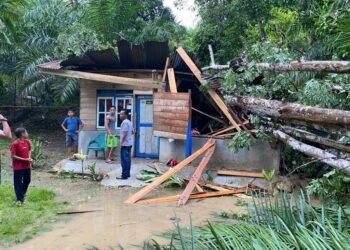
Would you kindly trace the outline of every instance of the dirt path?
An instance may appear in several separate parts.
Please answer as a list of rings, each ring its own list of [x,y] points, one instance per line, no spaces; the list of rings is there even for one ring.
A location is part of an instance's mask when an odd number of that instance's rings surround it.
[[[140,249],[145,240],[157,238],[161,243],[163,238],[156,236],[175,228],[173,219],[175,215],[180,218],[182,226],[188,226],[190,214],[195,225],[206,223],[207,219],[212,218],[212,213],[233,210],[238,211],[246,209],[241,207],[235,207],[234,203],[237,198],[233,197],[212,198],[199,201],[191,201],[185,206],[179,207],[174,203],[169,203],[150,205],[127,205],[122,202],[137,190],[131,188],[111,189],[103,187],[98,183],[85,180],[65,179],[59,178],[47,173],[55,163],[64,158],[65,154],[62,140],[56,140],[55,136],[48,145],[44,146],[44,153],[50,157],[43,168],[34,170],[31,186],[40,187],[53,190],[57,195],[58,199],[69,203],[73,210],[99,209],[103,211],[93,213],[64,216],[61,221],[52,224],[49,231],[41,233],[30,240],[14,246],[9,249],[31,249],[36,250],[47,249],[51,250],[100,249],[117,249],[121,246],[125,249]],[[3,171],[4,183],[12,186],[12,172],[9,159],[8,149],[0,149],[3,159]],[[179,194],[182,190],[166,189],[158,189],[153,192],[151,196],[163,196]]]
[[[101,209],[104,211],[85,214],[72,215],[65,221],[57,223],[49,232],[45,232],[33,239],[11,248],[20,250],[25,249],[58,249],[62,250],[83,249],[87,249],[93,246],[99,249],[117,249],[121,246],[125,249],[140,249],[145,240],[155,238],[161,241],[165,239],[155,236],[174,228],[173,218],[175,214],[180,218],[183,225],[187,226],[189,221],[189,216],[191,213],[193,223],[197,225],[206,222],[207,219],[211,218],[214,211],[216,212],[232,210],[241,210],[242,207],[234,207],[235,197],[231,197],[213,198],[200,201],[192,201],[187,205],[183,207],[179,207],[174,203],[168,203],[152,205],[127,205],[122,202],[136,190],[132,189],[105,189],[97,186],[94,193],[81,191],[75,192],[70,188],[77,188],[77,183],[70,183],[57,190],[60,196],[65,192],[71,192],[70,195],[62,195],[66,198],[72,199],[73,205],[73,210],[96,209]],[[179,191],[162,189],[155,192],[157,196],[174,194]],[[87,190],[91,190],[90,186]],[[83,185],[80,188],[84,189]]]

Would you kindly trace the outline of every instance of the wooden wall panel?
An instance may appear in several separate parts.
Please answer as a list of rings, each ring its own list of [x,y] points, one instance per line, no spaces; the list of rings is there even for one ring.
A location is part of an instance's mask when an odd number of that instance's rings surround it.
[[[156,136],[167,137],[177,139],[185,139],[186,137],[187,126],[188,122],[191,118],[191,98],[190,93],[166,93],[154,93],[154,100],[153,119],[154,135]]]
[[[84,123],[84,130],[96,130],[96,104],[97,100],[96,95],[96,91],[98,87],[98,82],[91,81],[87,80],[80,80],[80,118]]]

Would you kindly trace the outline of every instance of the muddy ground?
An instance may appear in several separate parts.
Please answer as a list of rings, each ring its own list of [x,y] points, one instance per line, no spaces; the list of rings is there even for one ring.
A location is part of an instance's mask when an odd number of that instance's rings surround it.
[[[134,205],[124,204],[123,201],[137,190],[133,188],[118,188],[114,189],[102,187],[99,183],[80,179],[63,179],[48,173],[57,162],[66,156],[64,149],[64,137],[59,133],[44,137],[47,142],[43,147],[44,153],[50,157],[43,167],[33,170],[33,178],[31,186],[46,188],[54,191],[57,195],[57,199],[69,202],[72,210],[84,210],[91,209],[102,210],[93,213],[69,215],[52,224],[49,231],[43,232],[32,239],[20,244],[11,247],[10,249],[31,249],[35,250],[46,249],[58,249],[62,250],[85,249],[118,249],[122,247],[126,249],[141,249],[144,242],[151,239],[155,239],[160,242],[164,242],[164,238],[159,235],[170,230],[174,229],[174,219],[176,215],[180,219],[183,226],[188,226],[190,214],[195,225],[205,224],[208,219],[213,219],[213,212],[230,211],[244,211],[245,207],[238,207],[234,205],[238,197],[232,197],[211,198],[203,200],[191,201],[185,206],[179,207],[174,203],[169,203],[150,205]],[[12,172],[10,168],[8,149],[0,149],[3,160],[3,182],[8,184],[12,183]],[[149,197],[163,196],[179,194],[182,190],[158,188]]]

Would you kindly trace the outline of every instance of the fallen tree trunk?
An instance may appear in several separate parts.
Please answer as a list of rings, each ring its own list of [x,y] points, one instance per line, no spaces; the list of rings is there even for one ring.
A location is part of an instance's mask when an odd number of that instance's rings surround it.
[[[312,107],[296,103],[288,103],[275,100],[270,100],[247,96],[228,96],[228,101],[237,106],[244,109],[250,110],[259,114],[283,120],[300,120],[304,122],[309,122],[322,124],[329,125],[338,125],[346,130],[350,130],[350,111]]]
[[[304,140],[315,143],[334,148],[345,152],[350,153],[350,147],[336,142],[336,141],[318,136],[309,132],[299,129],[285,126],[281,126],[281,130],[286,133],[290,135],[292,135]]]
[[[270,71],[283,71],[287,72],[294,71],[305,71],[314,72],[337,73],[350,73],[350,61],[300,61],[302,62],[296,61],[294,61],[289,64],[276,64],[262,63],[258,63],[257,65],[261,70]]]
[[[350,161],[345,160],[343,159],[339,159],[334,155],[323,150],[309,145],[301,142],[279,130],[275,130],[274,129],[273,134],[276,138],[290,146],[295,150],[299,151],[307,155],[315,158],[320,160],[322,162],[334,167],[339,170],[343,170],[349,174],[350,174]]]

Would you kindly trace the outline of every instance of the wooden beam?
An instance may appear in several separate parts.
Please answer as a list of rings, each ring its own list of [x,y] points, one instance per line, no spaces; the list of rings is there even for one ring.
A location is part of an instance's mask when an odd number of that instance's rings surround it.
[[[190,195],[189,200],[196,199],[200,199],[212,197],[216,197],[228,195],[232,195],[242,193],[246,193],[247,188],[239,188],[239,189],[220,191],[208,192],[204,193],[192,194]],[[135,203],[139,204],[153,204],[167,202],[174,202],[179,200],[180,196],[181,195],[174,195],[176,196],[172,196],[157,198],[148,199],[144,200],[140,200]]]
[[[203,147],[182,161],[175,166],[175,167],[171,168],[165,173],[159,177],[151,183],[137,192],[126,200],[125,203],[134,203],[136,202],[149,193],[154,189],[160,185],[170,177],[180,170],[185,167],[202,154],[210,148],[215,144],[214,140],[210,139]]]
[[[203,115],[208,117],[214,120],[220,122],[218,123],[227,124],[222,120],[220,119],[210,115],[204,112],[193,107],[192,106],[192,110]]]
[[[175,76],[173,68],[169,68],[168,71],[168,76],[170,91],[172,93],[177,93],[177,87],[176,83]]]
[[[220,130],[213,134],[211,135],[216,136],[232,130],[236,128],[234,126],[230,126],[230,127],[223,129]]]
[[[225,170],[220,170],[216,173],[219,175],[234,176],[248,177],[259,178],[264,178],[263,174],[262,173],[252,172],[243,171]]]
[[[212,189],[218,191],[226,191],[231,190],[217,185],[211,184],[205,184],[204,187]]]
[[[39,68],[39,72],[47,74],[54,75],[65,77],[68,77],[82,79],[86,79],[96,81],[111,83],[142,87],[146,88],[155,89],[164,89],[164,84],[160,82],[151,80],[141,79],[130,78],[117,76],[100,74],[87,72],[78,71],[70,70],[55,70],[45,69]]]
[[[170,58],[168,57],[167,56],[166,61],[163,73],[162,82],[164,83],[166,79],[167,70],[170,64]]]
[[[210,89],[208,91],[209,94],[212,98],[216,104],[217,104],[224,114],[228,119],[233,126],[238,130],[236,131],[240,131],[241,129],[237,123],[236,123],[234,119],[231,115],[228,108],[221,98],[214,90]]]
[[[181,134],[168,132],[158,131],[154,130],[153,133],[154,136],[168,138],[183,140],[187,139],[186,138],[186,134]]]
[[[234,133],[230,133],[217,135],[217,137],[224,137],[233,136],[237,134],[237,132],[232,132]],[[253,129],[252,130],[248,130],[250,134],[251,133],[255,133],[259,130]]]
[[[188,55],[186,51],[181,47],[180,47],[176,49],[176,50],[179,55],[183,60],[189,68],[193,73],[198,80],[200,81],[202,80],[201,76],[201,72],[192,60]]]
[[[241,129],[231,115],[227,106],[226,105],[214,90],[208,89],[208,93],[214,101],[216,104],[228,119],[232,125],[234,125],[237,130],[240,131]],[[201,72],[195,64],[191,59],[183,48],[179,47],[176,51],[180,56],[193,73],[200,83],[202,81]]]
[[[195,186],[198,192],[202,192],[201,193],[205,191],[203,189],[200,185],[196,184]]]
[[[181,195],[179,200],[178,205],[185,205],[188,200],[190,195],[193,191],[196,185],[204,170],[212,156],[215,150],[215,143],[205,154],[200,163],[196,169],[190,180],[187,185],[185,189]]]

